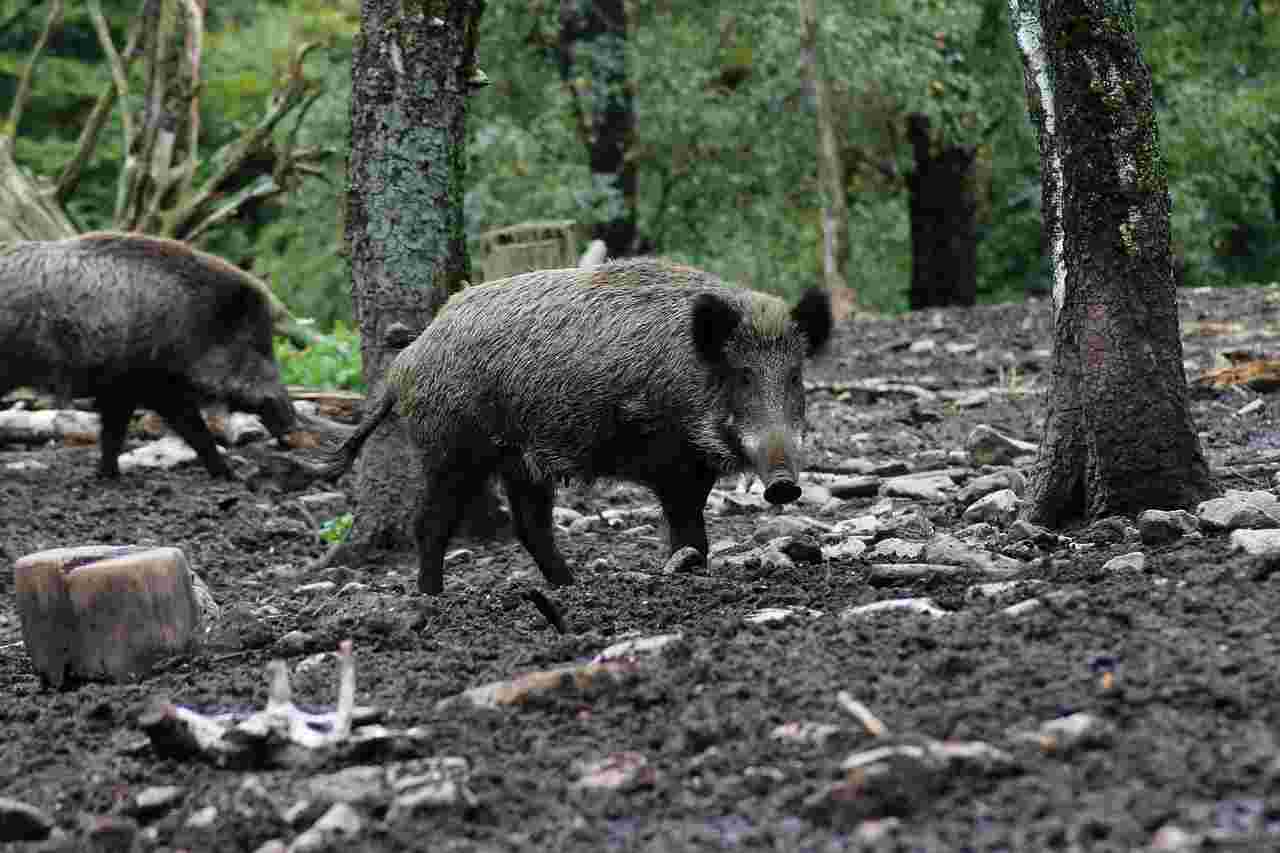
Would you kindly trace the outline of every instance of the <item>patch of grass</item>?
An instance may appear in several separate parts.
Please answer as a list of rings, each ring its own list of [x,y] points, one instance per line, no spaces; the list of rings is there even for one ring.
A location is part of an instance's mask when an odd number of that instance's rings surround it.
[[[285,384],[322,388],[366,391],[363,381],[359,334],[339,321],[330,334],[318,334],[309,346],[299,349],[285,339],[277,338],[274,344],[274,352]]]
[[[348,512],[326,521],[321,525],[319,535],[326,543],[335,544],[345,541],[350,532],[354,518],[353,514]]]

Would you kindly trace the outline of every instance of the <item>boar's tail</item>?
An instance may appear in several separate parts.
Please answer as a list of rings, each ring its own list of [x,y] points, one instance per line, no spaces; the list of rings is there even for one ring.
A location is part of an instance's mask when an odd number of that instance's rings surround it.
[[[374,400],[373,404],[356,429],[338,445],[326,448],[321,452],[318,464],[313,465],[313,471],[320,479],[331,480],[336,479],[350,469],[368,438],[389,413],[397,401],[397,392],[392,386],[386,385]]]

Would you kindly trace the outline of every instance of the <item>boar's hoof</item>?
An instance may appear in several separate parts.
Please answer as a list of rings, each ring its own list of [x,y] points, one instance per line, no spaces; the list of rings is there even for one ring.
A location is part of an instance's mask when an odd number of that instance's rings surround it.
[[[765,489],[764,496],[768,503],[778,505],[794,502],[801,496],[802,490],[795,481],[788,478],[775,478],[769,482]]]

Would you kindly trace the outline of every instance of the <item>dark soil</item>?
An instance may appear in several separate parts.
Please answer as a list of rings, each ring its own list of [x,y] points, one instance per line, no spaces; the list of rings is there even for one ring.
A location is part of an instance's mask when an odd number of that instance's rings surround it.
[[[157,694],[194,708],[262,706],[269,659],[299,660],[354,640],[359,703],[385,709],[388,725],[429,729],[416,755],[466,757],[477,803],[388,820],[376,808],[359,837],[337,848],[376,850],[1144,850],[1168,824],[1237,850],[1280,846],[1280,574],[1265,560],[1233,555],[1220,534],[1147,549],[1136,543],[1057,549],[1027,562],[1024,575],[1085,594],[1015,618],[996,613],[1003,605],[965,595],[974,578],[933,578],[898,587],[870,585],[866,559],[663,575],[664,549],[656,536],[607,530],[559,537],[580,582],[548,594],[564,614],[569,630],[560,636],[521,591],[542,584],[530,557],[514,543],[480,544],[448,570],[444,596],[417,597],[412,555],[374,566],[303,572],[325,548],[296,499],[307,492],[213,482],[200,466],[128,473],[115,483],[95,479],[96,448],[10,449],[0,459],[43,462],[40,470],[0,469],[0,793],[36,806],[73,834],[82,816],[120,813],[147,786],[180,785],[188,794],[179,807],[144,824],[139,849],[246,850],[299,834],[280,814],[301,798],[306,778],[360,762],[338,753],[319,769],[253,771],[270,795],[270,805],[245,797],[246,772],[156,754],[136,724],[139,710]],[[969,408],[897,394],[817,389],[810,395],[811,467],[831,468],[851,456],[920,468],[952,466],[968,432],[978,423],[1036,442],[1049,375],[1049,304],[1033,303],[850,322],[807,378],[822,384],[879,378],[940,390],[999,389],[987,404]],[[205,653],[168,662],[142,683],[45,689],[24,654],[12,594],[12,560],[41,549],[96,543],[178,545],[210,586],[224,613]],[[942,769],[906,778],[894,796],[843,799],[828,792],[849,753],[878,744],[835,699],[846,690],[884,721],[890,737],[986,741],[1014,756],[1000,772]],[[1257,392],[1233,390],[1194,394],[1193,413],[1220,486],[1270,488],[1280,439],[1272,406],[1236,417]],[[544,694],[519,707],[484,710],[436,703],[469,687],[591,657],[619,639],[670,632],[684,637],[630,675]],[[1180,292],[1189,374],[1195,376],[1225,350],[1268,350],[1280,302],[1274,289]],[[1015,736],[1081,710],[1097,717],[1110,734],[1085,748],[1050,753]],[[580,765],[623,750],[642,754],[656,773],[618,791],[576,788]],[[939,619],[896,611],[843,622],[842,609],[882,599],[926,595],[955,615]],[[603,486],[561,495],[559,503],[586,510],[653,502],[638,490]],[[709,516],[710,540],[748,540],[771,513]],[[774,739],[776,726],[801,721],[834,724],[840,731],[821,744]],[[328,669],[323,677],[295,677],[296,701],[332,705],[336,683]],[[760,626],[743,620],[751,612],[778,605],[813,608],[823,615]],[[940,532],[960,529],[962,505],[921,505]],[[1138,549],[1148,553],[1143,572],[1103,572],[1105,560]],[[323,579],[366,584],[338,594],[295,593],[297,586]],[[826,522],[863,515],[877,498],[850,499]],[[209,805],[219,812],[209,828],[187,827],[187,816]],[[976,351],[950,353],[947,344],[976,344]],[[817,516],[817,507],[797,506],[784,512]]]

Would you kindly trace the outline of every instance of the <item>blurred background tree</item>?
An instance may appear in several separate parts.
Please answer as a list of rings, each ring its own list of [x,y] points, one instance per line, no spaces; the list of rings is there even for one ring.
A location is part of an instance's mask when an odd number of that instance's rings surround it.
[[[678,0],[621,3],[626,18],[625,83],[635,118],[622,158],[636,179],[633,202],[620,182],[595,174],[560,62],[562,0],[491,2],[480,27],[479,60],[493,83],[472,105],[469,123],[467,230],[475,252],[482,232],[528,220],[571,219],[596,232],[634,209],[634,247],[704,267],[745,285],[789,295],[823,279],[823,194],[819,185],[816,104],[802,64],[797,0],[746,0],[730,5]],[[910,307],[925,205],[918,195],[939,164],[949,168],[952,238],[971,255],[971,284],[955,257],[939,268],[958,275],[931,279],[947,293],[988,303],[1048,293],[1049,271],[1041,243],[1038,151],[1025,111],[1019,57],[1009,36],[1006,0],[868,0],[861,4],[819,3],[823,74],[830,83],[847,195],[850,284],[863,308],[892,312]],[[1137,30],[1153,73],[1162,147],[1168,164],[1175,262],[1183,285],[1253,284],[1280,280],[1280,0],[1207,0],[1189,5],[1137,0]],[[359,16],[355,0],[220,0],[207,13],[201,110],[202,136],[212,147],[233,138],[261,113],[293,50],[306,41],[327,37],[329,47],[308,57],[306,73],[324,88],[299,131],[297,145],[339,148],[321,167],[323,179],[305,181],[286,196],[271,199],[204,237],[202,245],[265,276],[295,314],[313,317],[325,328],[350,318],[350,272],[340,250],[349,120],[351,46]],[[66,0],[66,19],[37,74],[15,146],[15,160],[37,174],[64,162],[108,75],[83,0]],[[43,19],[45,4],[0,0],[0,109],[6,109]],[[85,173],[69,213],[86,228],[111,221],[120,134],[114,123]],[[116,40],[123,42],[135,0],[102,0]]]

